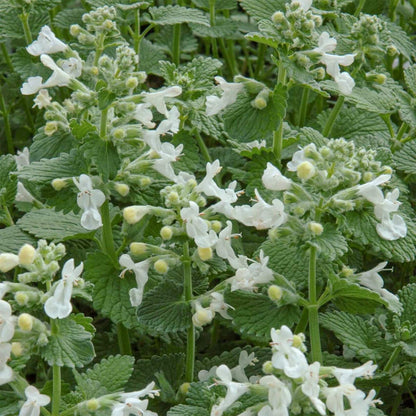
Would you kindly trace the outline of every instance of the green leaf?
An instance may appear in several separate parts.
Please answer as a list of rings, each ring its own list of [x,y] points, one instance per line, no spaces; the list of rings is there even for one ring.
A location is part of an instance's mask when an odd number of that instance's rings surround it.
[[[98,171],[102,176],[104,180],[113,179],[116,175],[121,162],[116,148],[109,140],[104,140],[92,133],[87,136],[86,141],[81,147],[81,149],[84,153],[85,158],[93,161],[96,166]]]
[[[207,27],[206,25],[197,24],[193,23],[189,25],[194,35],[201,37],[220,38],[227,39],[231,39],[235,37],[238,31],[238,23],[228,18],[217,16],[215,23],[215,25]]]
[[[245,37],[247,40],[262,44],[269,46],[273,48],[277,48],[278,47],[278,43],[275,38],[269,35],[266,35],[262,33],[256,32],[251,32],[247,34],[246,33]]]
[[[216,0],[215,3],[215,10],[232,10],[237,8],[237,0]],[[206,10],[209,10],[210,6],[210,4],[209,0],[192,0],[192,4],[193,2],[197,7],[202,8]]]
[[[0,206],[5,205],[9,206],[13,204],[16,195],[17,189],[17,178],[10,174],[17,169],[16,163],[14,157],[11,155],[2,155],[0,158]]]
[[[201,407],[205,409],[210,409],[212,405],[216,400],[216,396],[214,390],[214,388],[210,388],[207,383],[192,383],[189,389],[185,400],[188,405],[194,406]]]
[[[157,331],[166,332],[177,332],[187,329],[191,323],[191,308],[189,303],[183,300],[183,288],[170,280],[166,280],[144,295],[143,301],[137,311],[139,322]]]
[[[65,214],[61,212],[57,212],[51,209],[44,208],[37,210],[33,210],[18,220],[17,225],[23,230],[39,238],[43,238],[49,240],[53,240],[57,242],[75,238],[91,238],[91,231],[84,229],[80,224],[81,217],[72,213]]]
[[[166,59],[166,55],[161,47],[155,44],[144,38],[141,40],[140,47],[140,52],[139,67],[141,71],[152,74],[161,75],[159,61]]]
[[[77,149],[73,149],[70,154],[62,153],[59,157],[50,159],[42,159],[38,162],[34,162],[27,166],[22,167],[18,173],[19,180],[39,183],[51,183],[54,178],[70,178],[87,172],[88,168],[82,156]]]
[[[229,135],[235,140],[239,142],[246,142],[264,139],[277,129],[285,114],[286,108],[287,92],[286,88],[278,84],[270,97],[267,107],[261,110],[252,106],[251,102],[255,99],[255,95],[249,95],[246,91],[242,92],[238,95],[237,101],[226,109],[224,115],[225,128]]]
[[[381,305],[389,306],[388,302],[383,299],[376,293],[357,284],[341,278],[335,275],[331,275],[329,280],[330,292],[333,297],[334,301],[339,308],[347,312],[355,314],[356,313],[374,313],[375,309]]]
[[[406,85],[413,95],[415,98],[416,96],[416,65],[412,65],[410,66],[404,70],[404,78]]]
[[[17,415],[21,406],[19,402],[22,398],[13,391],[0,391],[0,414],[3,416],[10,416]]]
[[[348,246],[347,242],[341,233],[338,231],[336,226],[332,224],[325,224],[323,233],[312,240],[312,244],[318,247],[319,253],[319,257],[327,260],[332,261],[339,257],[340,257],[348,251]]]
[[[125,356],[118,355],[114,356],[110,356],[99,363],[95,364],[93,368],[87,370],[85,373],[76,375],[77,386],[76,390],[82,393],[83,397],[83,400],[86,400],[103,395],[118,392],[124,389],[132,374],[134,362],[134,357],[130,356]]]
[[[287,0],[240,0],[240,4],[247,13],[251,16],[258,20],[263,19],[271,19],[271,17],[276,11],[280,10],[284,10],[284,6]]]
[[[415,259],[416,249],[416,228],[414,223],[408,218],[406,218],[399,210],[399,214],[403,216],[408,228],[406,237],[392,241],[384,240],[377,234],[376,227],[378,223],[374,216],[371,213],[364,211],[358,212],[349,212],[345,214],[345,220],[343,225],[348,233],[351,240],[367,249],[378,258],[398,262],[408,262]]]
[[[138,359],[134,367],[134,371],[129,384],[135,389],[140,389],[144,387],[152,381],[158,382],[156,374],[162,374],[175,390],[179,387],[182,381],[185,370],[185,355],[182,353],[176,353],[174,354],[170,354],[159,356],[154,356],[149,359]]]
[[[210,411],[208,409],[197,406],[181,404],[180,404],[173,407],[167,412],[167,416],[208,416],[210,415]]]
[[[416,54],[416,48],[413,42],[402,28],[394,23],[390,20],[386,18],[379,17],[386,26],[388,30],[384,30],[380,32],[380,40],[387,43],[392,45],[398,50],[399,54],[402,54],[407,60],[412,61]]]
[[[36,243],[32,236],[23,232],[17,225],[13,225],[5,228],[0,229],[0,252],[9,252],[17,254],[17,253],[22,246],[27,243],[30,244]]]
[[[394,153],[393,158],[397,169],[404,172],[408,174],[416,174],[416,141],[413,140],[406,143],[398,152]]]
[[[212,86],[214,77],[218,74],[218,70],[222,67],[222,63],[218,59],[214,59],[210,57],[199,56],[195,58],[191,61],[184,65],[181,65],[178,70],[178,75],[179,77],[185,73],[190,74],[187,76],[192,77],[192,88],[206,88]]]
[[[70,122],[71,131],[74,137],[78,139],[83,139],[88,133],[92,132],[96,132],[97,130],[96,126],[86,120],[81,120],[79,123],[77,120],[73,119]]]
[[[117,270],[109,258],[105,254],[98,252],[88,254],[85,264],[84,278],[94,283],[93,300],[93,305],[95,309],[99,310],[102,315],[109,318],[115,323],[121,323],[129,329],[137,326],[136,309],[130,305],[129,289],[136,287],[135,278],[127,273],[123,279],[119,277],[120,270]]]
[[[52,136],[46,136],[43,131],[43,128],[40,128],[34,138],[34,141],[30,147],[30,158],[31,162],[40,160],[43,158],[50,159],[58,156],[62,153],[69,153],[73,148],[77,146],[77,143],[73,136],[65,132],[58,131]]]
[[[73,24],[78,24],[82,25],[82,17],[86,12],[86,10],[82,8],[77,8],[73,7],[75,8],[70,8],[62,10],[57,13],[53,19],[53,25],[58,28],[66,30]]]
[[[226,293],[225,301],[232,306],[235,310],[228,310],[233,319],[233,326],[244,336],[265,342],[270,341],[270,332],[272,328],[278,328],[285,324],[290,327],[298,321],[300,315],[299,310],[295,305],[285,305],[280,307],[266,296],[262,294],[242,291],[235,291]]]
[[[322,326],[334,332],[337,338],[356,353],[358,357],[366,359],[371,359],[375,361],[379,360],[381,357],[380,347],[384,344],[380,331],[372,323],[357,315],[352,315],[345,312],[336,311],[331,313],[320,314],[320,322]]]
[[[148,22],[158,25],[172,25],[184,23],[197,23],[202,25],[209,26],[209,22],[207,16],[201,11],[197,9],[193,9],[185,7],[179,6],[172,6],[168,6],[154,7],[149,8],[149,12],[151,17]]]
[[[403,310],[400,316],[400,321],[402,322],[409,321],[410,323],[414,323],[415,308],[416,302],[416,284],[412,283],[405,286],[397,293],[403,306]]]
[[[90,362],[95,356],[93,345],[91,341],[93,335],[82,326],[78,324],[70,317],[67,318],[55,320],[57,332],[50,335],[49,339],[49,343],[41,349],[41,356],[51,365],[64,366],[72,368],[77,367],[82,367]]]

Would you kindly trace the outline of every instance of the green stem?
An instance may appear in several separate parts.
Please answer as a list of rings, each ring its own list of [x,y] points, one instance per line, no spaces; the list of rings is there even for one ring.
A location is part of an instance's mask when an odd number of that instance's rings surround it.
[[[408,128],[408,125],[404,122],[403,122],[400,127],[398,132],[396,136],[396,140],[399,141],[401,141],[403,136],[406,132]]]
[[[319,307],[317,303],[317,293],[316,270],[316,265],[317,251],[316,247],[310,247],[309,264],[309,274],[308,278],[309,288],[309,300],[310,304],[308,308],[309,316],[309,327],[311,347],[312,360],[313,362],[317,361],[322,362],[322,357],[320,336],[319,321],[318,311]]]
[[[9,55],[6,47],[4,43],[2,41],[0,44],[0,48],[5,59],[6,63],[9,68],[11,72],[14,72],[14,68]]]
[[[10,124],[9,113],[6,107],[6,106],[3,95],[1,85],[0,88],[0,110],[2,114],[4,122],[5,133],[6,137],[8,153],[13,154],[14,154],[14,149],[13,138]]]
[[[323,136],[327,137],[329,136],[331,132],[336,119],[342,107],[345,100],[345,96],[340,96],[342,97],[338,97],[337,101],[331,112],[329,117],[324,127],[323,132],[322,131]]]
[[[279,85],[280,84],[285,85],[286,83],[286,69],[283,64],[282,62],[279,63],[278,72],[278,77],[277,81]]]
[[[195,131],[195,133],[200,150],[206,161],[207,162],[212,162],[212,159],[209,153],[209,151],[206,145],[199,132],[197,131]]]
[[[258,78],[260,73],[264,66],[265,54],[267,47],[266,45],[262,44],[261,43],[258,49],[257,60],[257,64],[255,70],[255,74],[254,74],[256,79]]]
[[[7,226],[15,225],[14,224],[14,222],[9,210],[6,204],[4,202],[4,204],[2,207],[2,208],[4,211],[5,219],[4,217],[3,224],[5,224]]]
[[[52,369],[53,373],[53,377],[52,386],[53,389],[52,394],[52,416],[59,416],[60,405],[61,397],[61,368],[57,365],[53,365]],[[55,320],[51,319],[51,330],[52,334],[57,334],[58,328]]]
[[[393,352],[390,357],[383,370],[384,372],[388,372],[391,368],[398,357],[399,356],[402,349],[402,348],[399,344],[393,351]]]
[[[360,1],[356,10],[355,11],[354,16],[357,17],[358,17],[364,6],[366,2],[366,0],[360,0]]]
[[[181,26],[182,25],[178,24],[174,26],[173,33],[173,42],[172,53],[173,63],[177,66],[179,66],[180,62],[180,56],[181,52],[180,50],[181,30]]]
[[[129,333],[127,329],[122,323],[118,323],[117,326],[117,335],[120,353],[120,354],[125,355],[132,355],[132,352],[130,340]]]
[[[140,10],[141,9],[137,8],[135,10],[135,23],[134,42],[134,48],[136,52],[137,55],[139,55],[140,51],[140,42],[141,38],[140,33],[141,29],[140,24]]]
[[[100,137],[105,140],[106,140],[107,130],[107,118],[109,107],[108,107],[101,111],[100,128]]]
[[[24,32],[25,40],[27,45],[31,44],[33,40],[29,25],[28,21],[29,17],[29,14],[25,12],[23,12],[19,17],[22,23],[23,28]]]
[[[309,88],[304,88],[302,94],[301,104],[300,108],[299,119],[299,127],[303,127],[305,124],[307,112],[308,102],[309,98],[310,90]]]
[[[101,33],[98,38],[98,43],[96,49],[93,66],[97,66],[99,59],[104,50],[105,33]]]
[[[107,199],[101,207],[101,214],[103,226],[102,229],[102,245],[106,253],[111,259],[118,268],[119,266],[114,245],[110,216],[109,211],[109,202]]]
[[[194,370],[195,350],[195,328],[191,319],[190,326],[187,331],[186,363],[185,376],[185,381],[189,382],[193,381]],[[189,243],[185,241],[183,251],[183,257],[184,279],[184,293],[185,301],[190,303],[192,299],[192,285],[191,264],[191,260],[189,256]]]
[[[273,132],[273,152],[280,164],[282,151],[283,141],[283,119],[282,119],[279,126],[278,130],[277,130]]]
[[[224,40],[220,38],[219,41],[221,51],[226,61],[228,68],[230,72],[231,77],[234,77],[236,73],[235,70],[233,58],[231,56],[230,51],[226,46]]]
[[[395,136],[395,134],[393,126],[391,120],[390,115],[386,114],[382,114],[381,117],[387,126],[388,127],[391,138],[394,138]]]
[[[390,19],[394,22],[394,21],[396,17],[396,9],[399,2],[399,0],[392,0],[391,3],[390,7],[389,14]]]
[[[302,333],[306,330],[308,319],[309,312],[307,307],[305,307],[302,312],[301,316],[297,325],[295,329],[295,334]]]

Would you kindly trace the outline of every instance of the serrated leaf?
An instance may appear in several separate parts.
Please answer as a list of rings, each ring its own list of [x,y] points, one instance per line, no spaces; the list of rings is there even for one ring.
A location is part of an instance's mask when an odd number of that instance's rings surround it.
[[[151,16],[150,22],[157,25],[172,25],[184,23],[195,23],[207,26],[209,26],[209,22],[207,16],[201,11],[197,9],[193,9],[176,5],[172,6],[151,7],[148,11]]]
[[[397,49],[399,53],[403,55],[407,60],[412,61],[416,54],[416,49],[413,42],[402,28],[390,20],[386,18],[379,17],[383,22],[386,26],[387,30],[380,31],[380,40],[387,43],[387,44],[391,44]]]
[[[180,404],[173,407],[167,412],[167,416],[209,416],[210,412],[210,411],[205,408],[200,407],[191,405]]]
[[[40,160],[43,158],[50,159],[58,156],[62,153],[70,153],[71,150],[77,146],[77,142],[72,135],[60,131],[56,132],[53,136],[46,136],[44,132],[42,127],[35,136],[34,141],[30,147],[30,158],[31,162]]]
[[[68,29],[71,25],[76,24],[82,24],[82,17],[86,12],[86,10],[82,8],[77,8],[73,8],[65,9],[58,12],[53,19],[53,25],[58,28],[63,29]]]
[[[338,257],[340,257],[348,251],[348,245],[346,240],[343,236],[337,229],[335,225],[329,224],[325,224],[323,233],[312,240],[312,244],[319,248],[319,257],[331,261],[335,260]]]
[[[22,398],[13,391],[0,391],[0,414],[3,416],[10,416],[18,414],[20,406],[19,402]]]
[[[83,139],[88,133],[97,131],[97,128],[91,123],[86,120],[81,120],[79,123],[77,120],[73,119],[70,122],[71,131],[74,137],[78,139]]]
[[[77,367],[82,367],[90,362],[95,356],[93,345],[91,341],[92,337],[91,333],[85,330],[85,328],[77,323],[70,317],[67,318],[55,320],[57,332],[50,335],[48,344],[41,349],[41,356],[51,365],[64,366],[72,368]]]
[[[192,84],[193,88],[204,88],[211,87],[214,77],[218,74],[218,70],[221,68],[222,64],[218,59],[214,59],[210,57],[199,56],[195,58],[191,61],[184,65],[181,65],[178,70],[180,74],[189,73],[193,77]]]
[[[16,170],[16,163],[14,157],[11,155],[2,155],[0,158],[0,206],[5,205],[9,206],[13,204],[16,195],[17,189],[17,178],[10,174]]]
[[[216,0],[215,3],[215,10],[232,10],[236,8],[237,8],[237,0]],[[192,0],[192,3],[196,5],[198,7],[202,8],[206,10],[209,10],[210,6],[209,4],[209,0]]]
[[[88,255],[84,264],[85,266],[84,278],[94,284],[93,299],[93,306],[98,310],[106,317],[110,318],[115,323],[121,323],[128,328],[137,327],[136,308],[132,307],[130,302],[129,291],[131,288],[136,287],[135,279],[126,275],[123,279],[119,277],[120,270],[117,270],[109,258],[104,253],[96,252]]]
[[[242,335],[266,342],[270,341],[270,332],[272,328],[278,328],[284,325],[291,326],[298,321],[300,315],[299,308],[293,305],[278,306],[266,296],[262,294],[242,291],[234,291],[226,294],[225,301],[233,307],[229,312],[233,319],[233,325]]]
[[[339,278],[339,276],[331,275],[329,280],[330,292],[333,297],[334,302],[338,307],[344,311],[355,314],[356,313],[374,313],[375,309],[381,305],[389,306],[388,302],[381,298],[378,294],[355,283],[350,282],[346,279]]]
[[[251,32],[247,34],[246,33],[245,37],[247,40],[262,44],[269,46],[273,48],[277,48],[278,47],[278,43],[274,37],[257,32]]]
[[[228,18],[218,16],[215,21],[215,25],[209,26],[198,24],[192,23],[189,25],[194,35],[202,37],[219,38],[227,39],[228,38],[234,38],[238,30],[238,26],[237,22],[233,21]]]
[[[83,396],[83,400],[86,400],[103,395],[122,391],[125,387],[133,372],[134,357],[130,356],[115,355],[102,360],[92,368],[81,374],[77,374],[76,378],[77,384],[77,391],[81,392]]]
[[[0,229],[0,252],[9,252],[17,254],[17,253],[22,246],[27,243],[30,244],[36,243],[32,236],[24,232],[17,225],[13,225],[5,228]]]
[[[219,141],[222,141],[224,136],[224,125],[222,121],[218,117],[214,116],[207,116],[204,108],[204,111],[191,111],[189,114],[189,118],[192,125],[197,128],[198,131],[206,135],[214,138]]]
[[[216,400],[216,396],[213,389],[209,387],[208,383],[192,383],[188,391],[186,398],[186,404],[194,406],[201,407],[205,409],[210,409],[212,405]]]
[[[336,311],[336,312],[320,314],[320,322],[322,326],[334,332],[337,338],[356,353],[358,357],[366,359],[371,359],[376,361],[381,358],[380,348],[383,344],[383,340],[380,331],[372,324],[363,318],[357,315],[352,315],[345,312]]]
[[[18,220],[17,225],[23,230],[39,238],[44,238],[48,240],[53,240],[57,242],[75,238],[91,238],[91,231],[85,229],[80,225],[81,217],[72,213],[65,214],[61,212],[57,212],[51,209],[43,208],[44,209],[34,210],[26,214]]]
[[[408,142],[398,151],[393,155],[393,159],[396,165],[396,168],[399,170],[409,174],[416,174],[416,141],[412,141]]]
[[[402,322],[408,321],[412,323],[414,322],[415,309],[416,301],[416,285],[415,283],[409,284],[403,287],[398,293],[398,295],[403,306],[403,310],[400,316],[401,323]]]
[[[416,65],[412,65],[410,66],[404,70],[404,79],[407,87],[416,98]]]
[[[103,140],[96,135],[91,133],[86,139],[86,142],[81,147],[81,149],[84,153],[85,158],[93,161],[96,166],[98,171],[102,176],[104,180],[113,179],[116,175],[121,162],[116,147],[108,140]]]
[[[161,75],[159,61],[165,60],[166,56],[164,52],[161,47],[153,43],[146,39],[142,39],[140,46],[140,50],[139,69],[148,73],[152,74]]]
[[[73,149],[70,154],[62,153],[59,157],[50,159],[42,159],[38,162],[34,162],[27,166],[22,167],[19,171],[18,174],[19,179],[23,181],[25,180],[36,183],[51,183],[54,178],[64,178],[77,176],[88,171],[88,169],[84,159],[77,149]]]
[[[176,332],[185,330],[191,325],[191,307],[189,303],[183,300],[183,287],[170,280],[166,280],[145,294],[142,302],[137,311],[138,318],[140,323],[156,331],[169,332]]]
[[[258,20],[263,19],[270,19],[275,12],[279,10],[284,10],[284,6],[287,0],[240,0],[240,4],[247,13],[251,16]]]
[[[156,373],[163,374],[168,383],[175,389],[179,387],[182,382],[182,380],[185,370],[185,355],[182,353],[176,353],[174,354],[170,354],[159,356],[154,356],[149,359],[141,359],[137,361],[134,367],[134,371],[129,384],[133,386],[136,389],[141,389],[152,381],[158,382]]]
[[[277,129],[285,114],[286,109],[287,91],[285,87],[278,85],[275,89],[270,98],[267,107],[261,110],[253,107],[251,103],[256,97],[244,91],[239,94],[236,102],[226,109],[224,115],[225,128],[228,134],[235,140],[239,142],[246,142],[264,139]]]
[[[344,225],[354,242],[370,250],[377,258],[398,262],[407,262],[415,259],[416,249],[416,228],[414,223],[399,212],[403,216],[408,228],[406,237],[392,241],[384,240],[377,234],[376,227],[378,223],[374,216],[368,212],[361,211],[359,212],[349,212],[345,214],[345,221]]]

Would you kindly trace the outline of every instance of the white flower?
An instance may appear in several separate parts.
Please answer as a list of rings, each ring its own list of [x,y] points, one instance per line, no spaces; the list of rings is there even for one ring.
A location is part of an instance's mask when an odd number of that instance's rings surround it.
[[[391,179],[391,174],[384,174],[377,177],[371,181],[361,185],[357,185],[357,192],[358,194],[374,204],[382,204],[384,200],[384,195],[379,186],[387,182]]]
[[[268,162],[267,167],[262,176],[262,181],[265,187],[270,190],[281,191],[290,189],[291,185],[291,180],[282,175],[279,169],[274,166]]]
[[[305,150],[311,149],[311,151],[315,151],[316,153],[316,148],[315,144],[312,143],[310,144],[304,148],[294,153],[291,161],[287,163],[287,169],[290,171],[296,172],[299,165],[306,161],[312,163],[313,165],[313,160],[305,156]]]
[[[382,220],[391,213],[397,212],[401,204],[398,200],[399,194],[400,192],[398,188],[396,188],[391,192],[387,192],[386,197],[381,200],[375,203],[374,212],[376,219]]]
[[[357,390],[355,386],[351,384],[343,384],[336,387],[329,388],[325,388],[323,391],[326,398],[326,402],[327,408],[337,416],[346,416],[345,409],[344,396],[347,398],[353,397]]]
[[[44,54],[51,54],[59,52],[63,52],[67,49],[67,45],[58,39],[49,27],[46,25],[42,27],[42,28],[38,36],[37,40],[33,41],[26,49],[28,53],[34,56],[38,56]]]
[[[153,113],[152,112],[149,108],[150,104],[144,103],[142,103],[137,105],[133,115],[133,118],[139,121],[146,127],[151,129],[155,127],[156,123],[152,122],[153,117]]]
[[[144,388],[138,391],[124,393],[119,397],[123,400],[129,398],[139,398],[145,396],[149,396],[147,397],[154,398],[155,396],[159,396],[159,390],[154,389],[155,385],[155,382],[151,382]]]
[[[247,226],[254,226],[257,230],[267,229],[278,226],[284,223],[287,217],[284,211],[284,205],[280,200],[276,199],[273,200],[271,205],[265,202],[261,197],[256,188],[255,191],[256,198],[258,202],[252,206],[244,205],[234,207],[233,212],[234,219],[235,219]]]
[[[312,4],[313,0],[292,0],[292,4],[297,2],[304,11],[308,11],[310,8]]]
[[[98,209],[105,201],[105,196],[103,192],[92,188],[92,183],[91,179],[88,175],[82,174],[77,181],[74,177],[73,180],[79,191],[77,198],[77,205],[84,211],[81,218],[81,225],[88,230],[94,230],[100,228],[102,225],[101,215]]]
[[[350,95],[355,85],[355,81],[354,80],[348,72],[343,72],[334,78],[334,79],[341,93],[345,95]]]
[[[28,147],[24,147],[23,151],[17,151],[17,155],[14,156],[15,161],[17,166],[17,170],[19,170],[26,166],[28,166],[30,163],[30,155]],[[42,90],[45,91],[47,90]]]
[[[273,375],[269,375],[262,377],[259,381],[260,384],[265,386],[269,389],[268,394],[268,399],[271,406],[270,412],[267,408],[267,411],[263,411],[263,415],[269,414],[275,416],[289,416],[288,408],[292,400],[292,397],[290,391],[287,386]]]
[[[274,368],[283,370],[286,375],[291,378],[298,378],[303,376],[308,369],[308,363],[303,353],[297,348],[293,347],[293,335],[290,329],[286,326],[282,326],[280,330],[275,330],[274,327],[271,331],[272,345],[273,356],[272,357],[272,364]]]
[[[50,96],[47,89],[41,89],[38,94],[34,100],[34,103],[33,107],[37,107],[40,109],[44,108],[51,104],[51,102],[52,98]]]
[[[215,311],[214,313],[209,307],[207,308],[202,307],[202,306],[199,301],[194,301],[196,302],[193,302],[195,310],[195,312],[192,317],[192,321],[195,326],[197,327],[201,327],[207,324],[211,323],[215,315]]]
[[[377,403],[383,403],[379,400],[373,400],[376,394],[376,392],[373,388],[366,397],[364,392],[357,390],[350,395],[349,400],[351,408],[345,411],[345,416],[366,416],[369,414],[369,410],[370,406],[374,406]]]
[[[224,296],[220,293],[216,292],[212,292],[210,295],[212,299],[209,307],[211,311],[219,313],[224,319],[232,319],[232,317],[228,314],[227,310],[230,308],[234,309],[229,305],[224,302]]]
[[[23,184],[24,183],[18,182],[17,187],[17,191],[15,199],[15,201],[20,202],[25,202],[32,203],[35,199],[27,190]]]
[[[121,266],[126,268],[121,272],[120,277],[123,277],[125,272],[129,270],[133,271],[135,275],[137,286],[137,288],[133,288],[129,290],[130,301],[132,305],[136,307],[141,304],[145,285],[148,280],[148,272],[150,264],[150,259],[147,259],[141,262],[135,263],[128,254],[124,254],[120,257],[119,262]]]
[[[308,369],[305,373],[303,377],[304,380],[301,386],[302,392],[310,399],[312,403],[321,415],[326,415],[326,411],[325,405],[319,398],[320,387],[319,384],[319,376],[320,362],[314,362],[313,364],[309,365]]]
[[[376,228],[378,235],[382,238],[386,240],[393,241],[406,236],[407,234],[407,226],[405,222],[401,216],[395,213],[391,219],[388,215],[382,219],[380,224],[377,224]]]
[[[215,249],[218,256],[229,261],[229,262],[235,260],[236,256],[232,248],[231,241],[234,236],[236,236],[232,234],[232,225],[231,221],[227,221],[227,225],[219,234],[218,239],[215,245]]]
[[[80,76],[82,72],[82,61],[79,59],[72,57],[68,59],[63,61],[62,60],[61,67],[62,65],[62,70],[73,78],[76,78]]]
[[[154,92],[146,92],[142,94],[144,99],[144,103],[147,103],[155,107],[158,112],[168,117],[168,112],[165,101],[165,98],[179,96],[182,92],[182,88],[179,86],[173,86]]]
[[[217,384],[221,384],[227,386],[227,392],[225,397],[221,401],[218,405],[213,405],[210,416],[221,416],[225,410],[226,410],[241,396],[248,391],[248,385],[242,383],[232,382],[232,376],[231,371],[226,365],[222,365],[217,368],[216,373],[220,380],[219,382],[217,379]]]
[[[359,377],[372,378],[377,367],[377,365],[373,365],[373,361],[369,361],[361,366],[351,369],[335,368],[332,372],[337,379],[340,384],[353,384],[358,376]]]
[[[73,286],[77,281],[83,270],[83,265],[82,261],[75,269],[74,263],[74,259],[70,259],[64,264],[61,275],[62,277],[58,283],[52,296],[45,302],[44,309],[46,314],[53,319],[64,319],[71,313],[72,309],[71,299]]]
[[[40,393],[38,389],[33,386],[28,386],[25,390],[25,394],[27,399],[20,410],[19,416],[40,416],[40,407],[48,405],[50,402],[50,397],[46,395]]]
[[[180,113],[176,106],[174,106],[167,112],[166,116],[167,118],[160,123],[156,130],[159,134],[164,134],[170,132],[175,134],[179,131],[180,121]]]
[[[215,96],[206,96],[206,114],[209,116],[215,115],[222,111],[223,109],[232,104],[236,101],[238,93],[243,89],[243,85],[239,83],[229,83],[225,81],[225,79],[217,75],[214,79],[218,84],[221,89],[222,89],[223,93],[221,97]]]
[[[115,404],[112,410],[111,416],[128,416],[132,415],[139,416],[157,416],[157,414],[147,409],[148,404],[149,400],[147,399],[143,400],[134,398],[128,398],[122,403]]]
[[[379,272],[383,271],[388,262],[382,262],[372,269],[365,272],[360,273],[357,275],[359,283],[369,289],[378,294],[389,303],[389,307],[394,311],[401,311],[401,306],[399,298],[395,295],[383,288],[384,284],[383,278],[380,276]]]
[[[0,343],[0,385],[6,384],[13,380],[13,372],[11,368],[6,364],[10,357],[12,347],[11,344],[7,343]]]
[[[249,382],[249,380],[245,373],[244,369],[249,366],[254,365],[254,363],[258,361],[256,357],[254,352],[249,354],[248,355],[247,351],[244,350],[240,352],[239,358],[239,362],[237,366],[231,369],[232,377],[236,380],[240,382]]]
[[[6,273],[7,272],[11,270],[19,264],[19,259],[17,255],[10,253],[1,253],[0,256],[0,272]]]
[[[0,300],[0,343],[7,342],[11,340],[14,334],[14,326],[15,328],[14,322],[15,318],[12,315],[12,310],[10,304],[4,300]]]

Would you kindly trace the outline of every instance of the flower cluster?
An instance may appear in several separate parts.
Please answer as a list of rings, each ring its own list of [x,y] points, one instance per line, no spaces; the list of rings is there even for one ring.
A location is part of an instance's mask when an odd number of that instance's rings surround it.
[[[236,402],[244,394],[259,394],[258,385],[263,387],[268,396],[267,402],[252,408],[248,407],[243,414],[252,414],[250,410],[256,409],[258,415],[264,416],[298,414],[302,411],[309,412],[317,412],[321,415],[328,415],[327,410],[336,416],[367,416],[370,407],[380,402],[374,399],[376,391],[372,390],[367,395],[353,385],[357,377],[372,378],[377,367],[370,361],[353,369],[347,369],[332,367],[322,367],[318,361],[309,365],[304,354],[306,349],[303,343],[304,339],[303,334],[294,335],[288,327],[282,326],[279,330],[271,329],[272,344],[272,362],[266,362],[262,367],[267,374],[257,380],[258,384],[252,384],[248,382],[247,378],[235,377],[235,371],[231,370],[224,364],[215,369],[216,379],[216,384],[225,386],[227,390],[226,396],[211,408],[211,416],[220,416]],[[324,378],[336,378],[338,386],[329,387]],[[207,374],[201,374],[204,380]]]

